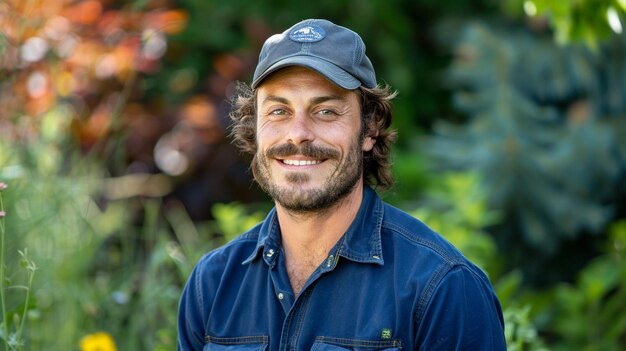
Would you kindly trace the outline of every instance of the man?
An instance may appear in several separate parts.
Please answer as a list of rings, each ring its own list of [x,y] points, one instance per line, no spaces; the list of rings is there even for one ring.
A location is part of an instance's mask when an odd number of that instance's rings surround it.
[[[263,46],[250,89],[243,85],[232,113],[234,139],[242,149],[253,153],[252,171],[257,182],[274,199],[275,207],[264,221],[238,238],[202,258],[188,280],[180,304],[178,350],[505,350],[501,307],[486,276],[442,238],[416,219],[381,201],[371,186],[383,189],[392,184],[388,154],[395,134],[388,130],[391,122],[391,100],[395,94],[388,86],[378,86],[373,68],[360,37],[352,31],[324,20],[304,20],[279,35],[271,36]]]

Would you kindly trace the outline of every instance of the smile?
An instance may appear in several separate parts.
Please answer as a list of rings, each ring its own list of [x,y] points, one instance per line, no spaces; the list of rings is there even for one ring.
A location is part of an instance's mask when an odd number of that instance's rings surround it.
[[[296,166],[303,166],[316,165],[321,163],[323,161],[317,160],[295,160],[285,159],[281,161],[285,164]]]

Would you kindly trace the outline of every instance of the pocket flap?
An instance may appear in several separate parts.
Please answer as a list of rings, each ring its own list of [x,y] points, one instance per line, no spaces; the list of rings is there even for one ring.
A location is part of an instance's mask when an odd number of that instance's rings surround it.
[[[401,350],[401,340],[374,340],[352,339],[346,338],[324,337],[317,337],[315,342],[310,351],[334,351],[344,350],[353,351],[397,351]]]
[[[204,346],[203,351],[226,351],[231,350],[248,351],[265,351],[268,345],[269,339],[267,336],[253,336],[231,337],[220,337],[206,336],[204,340],[208,343]]]

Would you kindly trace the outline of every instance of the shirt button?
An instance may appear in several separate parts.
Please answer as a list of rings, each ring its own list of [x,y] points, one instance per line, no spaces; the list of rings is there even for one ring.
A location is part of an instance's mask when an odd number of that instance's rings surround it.
[[[277,296],[279,300],[283,300],[284,299],[284,295],[281,291]]]

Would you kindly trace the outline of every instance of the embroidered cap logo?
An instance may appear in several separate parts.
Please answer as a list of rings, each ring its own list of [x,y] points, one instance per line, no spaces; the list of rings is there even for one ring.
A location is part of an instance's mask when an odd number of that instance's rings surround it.
[[[290,32],[289,36],[291,40],[298,42],[317,42],[322,40],[326,35],[325,31],[320,26],[314,25],[307,25],[296,29]]]

